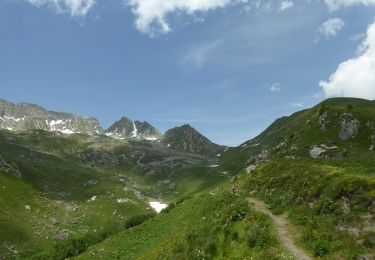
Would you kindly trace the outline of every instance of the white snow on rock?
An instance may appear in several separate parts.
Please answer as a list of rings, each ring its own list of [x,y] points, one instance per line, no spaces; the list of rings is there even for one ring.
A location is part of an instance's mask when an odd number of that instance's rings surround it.
[[[166,204],[154,201],[150,201],[152,202],[149,202],[150,206],[158,213],[160,213],[163,209],[167,208],[168,205]]]
[[[59,120],[51,120],[53,121],[49,122],[49,125],[53,128],[55,128],[56,125],[59,125],[66,124],[67,121]]]
[[[88,202],[94,202],[97,198],[97,196],[94,196],[87,201]]]
[[[75,134],[75,132],[71,130],[67,129],[63,129],[65,130],[60,130],[60,132],[66,134],[70,135],[71,134]]]
[[[21,118],[16,118],[8,116],[4,116],[5,119],[12,120],[17,122],[25,120],[25,117]]]
[[[156,137],[146,137],[145,139],[149,141],[156,141],[159,139]]]
[[[210,165],[207,167],[212,168],[216,168],[220,166],[221,165]]]
[[[137,137],[138,133],[138,131],[136,127],[134,120],[133,122],[133,126],[132,137]]]

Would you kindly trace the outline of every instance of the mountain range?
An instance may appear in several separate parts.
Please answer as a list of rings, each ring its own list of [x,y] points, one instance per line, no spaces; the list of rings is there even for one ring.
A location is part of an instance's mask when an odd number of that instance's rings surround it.
[[[72,114],[49,111],[37,105],[24,103],[15,104],[2,99],[0,102],[0,129],[12,131],[41,130],[55,132],[59,132],[70,135],[75,134],[102,135],[117,139],[133,139],[153,141],[159,141],[174,149],[190,153],[204,154],[214,156],[224,147],[214,144],[195,129],[189,125],[185,125],[168,130],[163,136],[157,129],[147,122],[134,121],[126,117],[123,117],[114,123],[106,130],[103,129],[96,118],[79,116]]]

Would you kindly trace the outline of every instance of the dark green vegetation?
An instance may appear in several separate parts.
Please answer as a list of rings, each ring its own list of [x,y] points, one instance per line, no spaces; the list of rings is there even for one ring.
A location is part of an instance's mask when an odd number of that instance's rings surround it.
[[[375,256],[375,102],[357,99],[341,99],[328,100],[314,107],[277,120],[259,136],[237,147],[226,149],[208,142],[187,126],[168,131],[161,143],[130,139],[121,141],[98,135],[73,135],[69,137],[44,131],[12,132],[3,131],[0,135],[0,190],[0,240],[0,254],[5,258],[18,255],[24,258],[32,256],[36,259],[63,259],[69,257],[90,259],[293,259],[279,241],[272,220],[249,205],[247,198],[254,197],[265,201],[274,213],[287,215],[298,246],[315,258],[328,259],[354,259]],[[147,203],[151,200],[159,197],[170,205],[155,217]]]

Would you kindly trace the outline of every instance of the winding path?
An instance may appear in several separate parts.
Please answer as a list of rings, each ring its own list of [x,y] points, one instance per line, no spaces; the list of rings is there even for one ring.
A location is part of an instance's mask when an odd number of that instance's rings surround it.
[[[248,201],[253,205],[254,209],[269,216],[273,221],[277,231],[280,240],[283,246],[298,260],[311,260],[312,258],[304,251],[294,243],[295,235],[291,233],[288,229],[288,223],[287,219],[283,216],[279,216],[275,215],[269,210],[264,202],[253,198],[248,198]]]

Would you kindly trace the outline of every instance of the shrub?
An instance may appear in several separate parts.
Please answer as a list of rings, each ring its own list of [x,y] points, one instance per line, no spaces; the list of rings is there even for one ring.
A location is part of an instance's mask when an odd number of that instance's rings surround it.
[[[175,208],[176,204],[174,203],[172,203],[167,206],[169,207],[167,207],[160,212],[162,213],[167,213],[174,208]]]
[[[145,215],[140,215],[132,217],[125,222],[125,228],[128,229],[137,226],[154,217],[156,215],[154,214],[143,214]]]
[[[36,260],[49,259],[64,260],[64,259],[76,256],[87,250],[87,248],[102,241],[108,237],[109,235],[113,234],[113,230],[104,230],[94,233],[89,233],[84,236],[76,238],[72,238],[64,241],[60,241],[56,243],[52,249],[46,250],[39,253],[31,257],[31,259]]]

